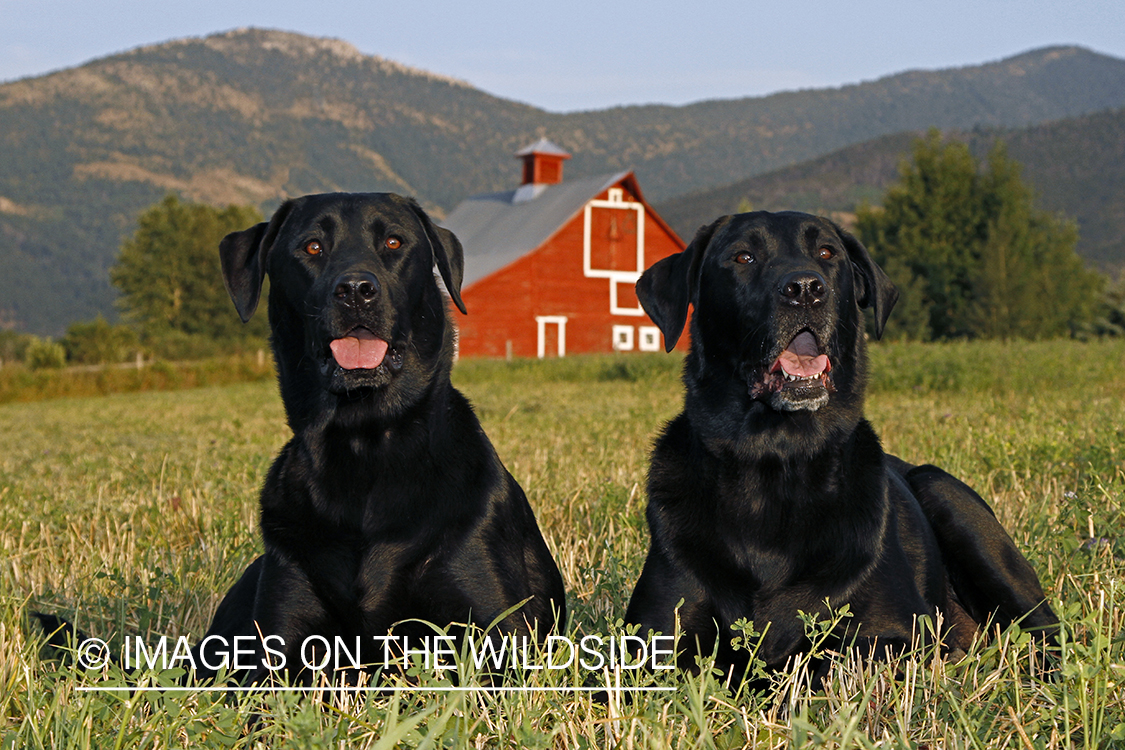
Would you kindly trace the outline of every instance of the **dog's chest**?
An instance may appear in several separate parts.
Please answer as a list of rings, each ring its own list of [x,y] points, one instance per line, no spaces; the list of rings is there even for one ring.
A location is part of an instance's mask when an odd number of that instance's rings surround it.
[[[440,496],[443,472],[433,466],[424,451],[409,450],[413,441],[399,438],[388,430],[381,430],[376,434],[353,433],[340,435],[308,449],[306,460],[299,462],[297,473],[305,479],[311,510],[321,520],[366,540],[376,537],[392,537],[406,529],[414,529],[432,524],[433,498]]]
[[[717,534],[716,553],[727,556],[730,567],[744,575],[753,590],[774,591],[787,587],[801,586],[812,579],[826,585],[837,578],[845,578],[870,556],[864,534],[857,534],[857,527],[877,524],[878,520],[856,505],[841,480],[842,474],[832,461],[824,461],[825,466],[803,465],[799,467],[767,459],[754,464],[738,466],[717,476],[714,488],[715,501],[712,524]]]

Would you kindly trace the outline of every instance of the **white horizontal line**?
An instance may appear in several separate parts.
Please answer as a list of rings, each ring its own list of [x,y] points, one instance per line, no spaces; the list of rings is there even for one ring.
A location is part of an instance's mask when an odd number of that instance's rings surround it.
[[[285,686],[271,687],[265,686],[243,687],[138,687],[116,686],[77,686],[76,690],[82,692],[100,691],[105,692],[213,692],[236,693],[271,692],[394,692],[408,690],[423,692],[594,692],[602,691],[611,692],[668,692],[677,690],[672,687],[546,687],[424,687],[407,686],[399,687],[303,687]]]

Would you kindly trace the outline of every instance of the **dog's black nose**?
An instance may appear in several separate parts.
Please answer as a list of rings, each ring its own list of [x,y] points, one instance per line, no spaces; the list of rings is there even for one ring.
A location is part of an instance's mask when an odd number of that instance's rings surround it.
[[[789,273],[781,280],[779,292],[785,303],[798,306],[815,306],[824,302],[826,295],[826,284],[823,278],[817,273],[809,271]]]
[[[380,287],[377,279],[371,272],[350,272],[342,275],[337,279],[333,294],[346,306],[357,307],[369,304],[379,295]]]

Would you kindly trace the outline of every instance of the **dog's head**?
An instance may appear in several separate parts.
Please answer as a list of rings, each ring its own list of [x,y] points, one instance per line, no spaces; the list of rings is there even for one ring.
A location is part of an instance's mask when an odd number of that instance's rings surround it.
[[[245,323],[256,310],[266,274],[270,279],[269,312],[271,335],[283,400],[295,430],[324,398],[368,401],[376,416],[387,417],[401,413],[420,398],[437,376],[447,375],[452,361],[452,337],[444,300],[433,274],[435,264],[453,302],[464,313],[460,292],[463,268],[462,246],[450,231],[436,226],[414,200],[392,194],[321,194],[285,201],[268,222],[228,235],[219,246],[225,283],[240,316]]]
[[[746,398],[780,412],[812,412],[827,406],[837,393],[860,394],[863,387],[863,320],[860,308],[873,308],[876,336],[880,334],[897,297],[897,290],[858,240],[828,220],[802,213],[754,212],[721,218],[700,230],[686,251],[655,263],[639,280],[636,292],[646,312],[661,329],[669,352],[678,340],[685,325],[689,303],[693,306],[691,368],[718,370],[741,384]]]

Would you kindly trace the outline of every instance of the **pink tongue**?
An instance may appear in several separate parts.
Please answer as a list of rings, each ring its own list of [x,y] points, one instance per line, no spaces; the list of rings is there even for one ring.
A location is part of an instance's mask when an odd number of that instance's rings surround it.
[[[369,330],[362,328],[357,328],[349,336],[334,340],[329,345],[334,358],[338,365],[345,370],[364,369],[374,369],[380,365],[389,347],[387,342],[377,338]]]
[[[806,331],[797,335],[778,358],[777,363],[787,374],[799,377],[808,377],[822,373],[829,369],[829,359],[827,355],[817,353],[816,341],[812,334]]]

